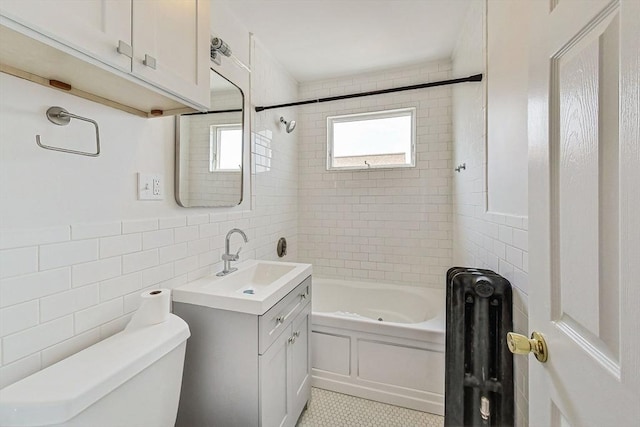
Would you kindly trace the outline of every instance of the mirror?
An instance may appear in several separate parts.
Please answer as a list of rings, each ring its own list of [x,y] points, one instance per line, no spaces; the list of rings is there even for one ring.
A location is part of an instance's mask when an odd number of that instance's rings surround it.
[[[184,114],[176,117],[176,174],[175,193],[177,203],[183,207],[226,207],[238,205],[242,200],[242,168],[244,135],[243,131],[244,115],[243,111],[244,99],[243,91],[213,70],[210,70],[211,106],[210,111]]]

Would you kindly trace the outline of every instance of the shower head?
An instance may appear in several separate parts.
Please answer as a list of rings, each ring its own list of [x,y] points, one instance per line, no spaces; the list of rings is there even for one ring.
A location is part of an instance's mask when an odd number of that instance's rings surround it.
[[[280,122],[284,124],[285,124],[287,133],[291,133],[295,128],[296,126],[296,122],[295,120],[287,121],[283,118],[285,117],[280,117]]]

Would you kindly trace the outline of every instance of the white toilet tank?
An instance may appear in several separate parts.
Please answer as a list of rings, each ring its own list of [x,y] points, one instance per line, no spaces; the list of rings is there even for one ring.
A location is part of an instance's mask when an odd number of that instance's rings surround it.
[[[147,326],[127,329],[26,378],[0,390],[0,425],[4,427],[15,426],[71,426],[112,427],[116,426],[155,427],[174,426],[178,407],[185,353],[186,341],[190,334],[187,324],[177,316],[171,314],[165,322]]]

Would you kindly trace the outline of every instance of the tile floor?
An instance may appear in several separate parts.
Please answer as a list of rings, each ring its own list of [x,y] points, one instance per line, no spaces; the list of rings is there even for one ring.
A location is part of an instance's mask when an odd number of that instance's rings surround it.
[[[298,422],[297,427],[442,427],[444,423],[444,417],[372,401],[312,387],[312,398],[308,408],[302,415]]]

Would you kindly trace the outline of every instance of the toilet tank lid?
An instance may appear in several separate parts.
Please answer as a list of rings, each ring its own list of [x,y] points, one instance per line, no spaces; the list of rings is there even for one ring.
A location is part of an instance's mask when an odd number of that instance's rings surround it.
[[[130,330],[124,330],[28,377],[0,390],[0,426],[33,426],[63,423],[74,417],[91,405],[139,373],[178,346],[190,336],[189,328],[181,318],[171,314],[168,320],[162,323]]]

